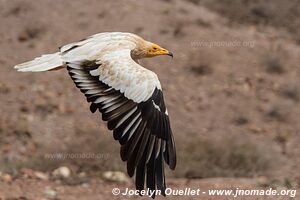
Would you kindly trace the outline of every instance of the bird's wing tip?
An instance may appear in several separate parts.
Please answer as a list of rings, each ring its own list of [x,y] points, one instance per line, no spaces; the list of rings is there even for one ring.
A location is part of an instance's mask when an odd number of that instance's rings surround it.
[[[17,69],[21,68],[20,67],[19,65],[16,65],[12,68]]]
[[[17,65],[17,66],[14,67],[14,70],[15,68],[17,72],[33,72],[35,71],[31,71],[26,68],[21,67]]]
[[[13,67],[13,68],[18,70],[19,71],[23,69],[21,68],[26,68],[26,67],[25,63],[21,63],[23,64],[18,64]]]
[[[23,72],[25,70],[22,70],[22,67],[18,65],[17,65],[12,68],[19,72]]]

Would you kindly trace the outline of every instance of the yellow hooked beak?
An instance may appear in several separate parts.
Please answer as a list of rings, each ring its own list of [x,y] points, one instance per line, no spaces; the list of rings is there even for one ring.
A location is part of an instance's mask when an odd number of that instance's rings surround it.
[[[149,48],[147,53],[148,57],[152,57],[162,55],[168,55],[172,57],[173,59],[173,54],[169,51],[168,50],[163,48],[156,44],[152,44]]]

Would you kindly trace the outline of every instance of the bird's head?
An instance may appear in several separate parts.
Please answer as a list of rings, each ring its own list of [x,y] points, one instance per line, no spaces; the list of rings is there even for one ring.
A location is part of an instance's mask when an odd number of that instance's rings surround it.
[[[172,57],[173,57],[173,54],[169,51],[168,50],[163,48],[156,44],[152,43],[148,45],[147,48],[147,57],[152,57],[162,55],[168,55]]]
[[[173,54],[169,51],[156,44],[149,42],[143,41],[142,43],[138,44],[134,50],[133,49],[132,54],[133,58],[141,59],[142,58],[147,58],[162,55],[167,55],[173,57]]]

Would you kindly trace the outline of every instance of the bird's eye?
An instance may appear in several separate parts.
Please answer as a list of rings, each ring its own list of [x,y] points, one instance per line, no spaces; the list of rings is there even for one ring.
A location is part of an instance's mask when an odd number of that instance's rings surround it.
[[[152,48],[155,50],[157,50],[157,48],[155,47]]]

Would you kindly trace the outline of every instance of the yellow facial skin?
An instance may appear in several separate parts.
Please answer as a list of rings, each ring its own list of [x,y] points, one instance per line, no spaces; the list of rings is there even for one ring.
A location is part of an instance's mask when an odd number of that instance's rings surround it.
[[[168,55],[172,57],[173,57],[173,54],[167,50],[163,48],[156,44],[152,44],[148,49],[147,55],[148,57],[152,57],[162,55]]]

